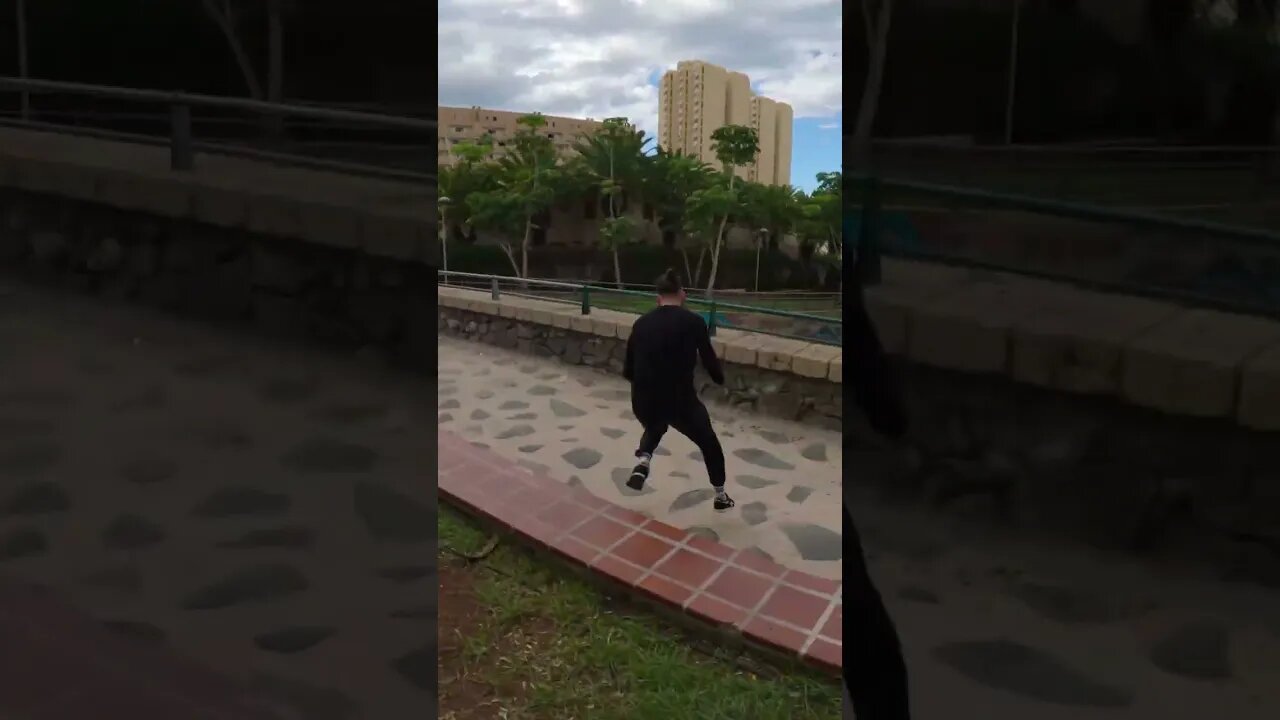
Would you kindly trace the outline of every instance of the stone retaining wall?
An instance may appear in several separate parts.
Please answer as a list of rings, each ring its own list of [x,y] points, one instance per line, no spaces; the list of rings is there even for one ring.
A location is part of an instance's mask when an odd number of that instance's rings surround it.
[[[874,478],[886,492],[954,511],[1028,528],[1062,531],[1107,547],[1204,553],[1228,576],[1251,576],[1280,587],[1280,323],[1122,296],[1101,294],[1012,276],[901,262],[886,262],[884,285],[868,291],[867,302],[887,348],[903,367],[913,425],[907,442],[897,448],[879,442],[852,417],[845,430],[856,442],[844,455],[854,477]]]
[[[570,364],[594,367],[621,373],[627,339],[636,315],[598,310],[584,317],[576,306],[508,296],[494,302],[487,293],[443,287],[439,291],[438,329],[441,333],[553,358]],[[843,413],[839,348],[723,330],[713,341],[726,369],[726,386],[718,387],[699,371],[700,392],[703,398],[742,409],[840,430]]]
[[[173,218],[55,195],[0,188],[0,269],[16,276],[113,298],[131,300],[205,319],[253,324],[272,334],[402,355],[417,362],[434,359],[436,339],[432,324],[434,269],[416,259],[378,256],[352,248],[332,247],[238,227],[221,226],[187,218]]]

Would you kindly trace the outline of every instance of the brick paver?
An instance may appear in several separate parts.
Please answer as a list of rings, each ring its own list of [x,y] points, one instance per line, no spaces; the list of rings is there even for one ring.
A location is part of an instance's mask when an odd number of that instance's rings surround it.
[[[595,574],[648,599],[685,612],[714,628],[739,632],[746,641],[789,654],[825,671],[839,672],[842,666],[841,583],[788,569],[750,551],[740,550],[700,537],[613,504],[586,491],[534,473],[446,431],[438,431],[440,498],[501,526],[534,547],[551,550],[566,560],[588,566]]]

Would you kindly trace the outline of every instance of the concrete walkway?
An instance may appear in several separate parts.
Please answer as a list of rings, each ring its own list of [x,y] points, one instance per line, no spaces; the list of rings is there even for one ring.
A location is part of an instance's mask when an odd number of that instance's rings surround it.
[[[290,717],[323,720],[403,717],[404,708],[419,707],[424,718],[434,703],[436,638],[434,442],[429,439],[435,392],[431,379],[400,379],[385,370],[307,350],[289,348],[99,299],[39,291],[0,279],[0,577],[47,586],[61,598],[139,642],[161,643],[269,698]],[[0,672],[0,716],[13,691]]]
[[[712,406],[711,413],[728,461],[728,491],[739,504],[732,512],[716,513],[711,507],[712,493],[703,463],[693,443],[675,431],[668,431],[655,459],[650,482],[640,494],[625,487],[641,430],[630,411],[629,386],[623,378],[475,343],[442,337],[439,342],[439,427],[482,444],[532,470],[583,487],[599,497],[681,529],[690,530],[739,549],[754,548],[786,567],[837,580],[841,576],[840,434]]]

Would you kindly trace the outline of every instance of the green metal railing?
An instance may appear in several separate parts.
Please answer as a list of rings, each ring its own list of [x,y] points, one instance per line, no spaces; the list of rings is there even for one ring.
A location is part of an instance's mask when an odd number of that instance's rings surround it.
[[[1067,220],[1094,222],[1168,234],[1170,244],[1178,238],[1193,238],[1203,243],[1220,242],[1223,252],[1256,250],[1280,256],[1280,234],[1259,228],[1237,226],[1157,214],[943,185],[862,175],[848,177],[846,191],[858,213],[846,215],[845,238],[855,237],[858,278],[867,286],[881,282],[881,257],[898,257],[977,269],[1011,273],[1098,289],[1180,302],[1229,311],[1280,318],[1280,304],[1225,298],[1209,294],[1137,283],[1095,279],[1060,271],[1048,271],[954,254],[890,246],[884,242],[884,199],[887,192],[968,203],[983,210],[1016,211]]]
[[[838,346],[842,344],[842,318],[718,300],[713,294],[710,298],[687,297],[688,304],[705,309],[702,314],[713,337],[719,327]],[[619,289],[597,284],[519,278],[507,276],[437,270],[441,284],[475,288],[486,287],[495,301],[503,295],[532,298],[579,305],[582,315],[589,315],[593,307],[610,310],[615,309],[599,301],[600,296],[642,298],[652,301],[655,297],[653,291]],[[723,317],[722,312],[737,312],[774,317],[833,328],[834,332],[807,334],[790,333],[743,327],[730,323]],[[504,283],[516,289],[503,289]]]

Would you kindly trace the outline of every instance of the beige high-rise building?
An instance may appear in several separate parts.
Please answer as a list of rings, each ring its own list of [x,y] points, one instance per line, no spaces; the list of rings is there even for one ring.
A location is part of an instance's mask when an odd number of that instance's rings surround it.
[[[675,69],[663,73],[660,88],[659,127],[659,146],[665,150],[693,156],[719,167],[710,136],[718,128],[731,124],[752,127],[758,133],[760,149],[755,166],[739,168],[735,174],[742,178],[770,185],[790,185],[793,114],[791,105],[753,94],[747,75],[705,62],[695,61],[680,61]]]
[[[450,166],[458,160],[451,150],[457,143],[477,140],[486,135],[492,135],[495,155],[499,155],[521,127],[516,121],[529,113],[494,110],[477,107],[458,107],[438,106],[438,165]],[[590,118],[583,119],[553,116],[545,116],[546,124],[542,130],[554,143],[559,151],[566,155],[572,152],[572,146],[579,136],[596,131],[603,124]]]

